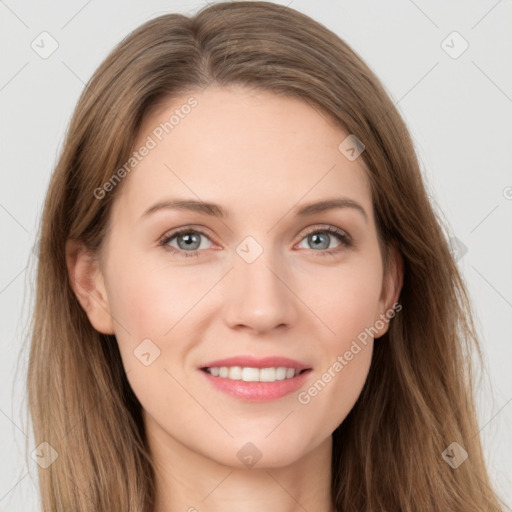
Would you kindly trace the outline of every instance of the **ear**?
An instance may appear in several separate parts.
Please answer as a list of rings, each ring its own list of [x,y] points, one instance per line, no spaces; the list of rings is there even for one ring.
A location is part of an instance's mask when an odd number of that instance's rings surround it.
[[[77,298],[88,317],[93,327],[98,331],[105,334],[114,334],[114,326],[107,294],[102,274],[99,265],[98,258],[84,247],[83,243],[75,240],[68,240],[66,244],[66,262],[71,286]]]
[[[395,306],[398,300],[403,284],[404,268],[403,259],[397,247],[391,246],[390,249],[388,271],[385,273],[382,286],[381,296],[379,300],[379,311],[380,315],[376,320],[374,324],[378,331],[374,338],[376,339],[382,336],[387,332],[391,318],[395,315],[394,310],[400,311],[401,305]]]

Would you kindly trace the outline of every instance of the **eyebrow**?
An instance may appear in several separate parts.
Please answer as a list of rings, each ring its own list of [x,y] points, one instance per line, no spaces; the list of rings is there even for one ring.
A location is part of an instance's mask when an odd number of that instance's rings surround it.
[[[143,212],[142,217],[146,217],[155,212],[163,209],[191,211],[201,214],[224,219],[230,216],[229,212],[219,205],[214,203],[201,201],[190,199],[171,199],[167,200],[159,201]],[[352,208],[361,213],[367,222],[368,220],[368,214],[360,203],[352,199],[344,197],[334,198],[309,203],[301,205],[298,209],[293,210],[298,217],[306,217],[334,209]]]

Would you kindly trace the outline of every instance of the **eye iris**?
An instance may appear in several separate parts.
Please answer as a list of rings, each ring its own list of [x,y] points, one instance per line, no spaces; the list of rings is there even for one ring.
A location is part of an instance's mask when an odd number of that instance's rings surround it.
[[[200,235],[192,233],[185,233],[187,234],[182,234],[177,237],[178,244],[180,247],[180,249],[195,249],[199,248],[200,244]],[[186,245],[181,247],[180,240],[185,239],[186,239]],[[196,244],[198,245],[193,245]]]
[[[324,238],[323,242],[323,245],[321,240],[319,245],[315,242],[314,241],[314,246],[318,248],[319,246],[322,250],[328,248],[329,244],[329,237],[327,234],[323,233],[315,233],[311,235],[309,235],[310,240],[319,240],[321,236],[322,237]]]

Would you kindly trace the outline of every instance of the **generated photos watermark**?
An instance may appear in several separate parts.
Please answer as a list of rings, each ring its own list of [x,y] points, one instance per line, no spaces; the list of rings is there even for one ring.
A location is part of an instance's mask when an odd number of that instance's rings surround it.
[[[380,315],[379,319],[371,327],[367,327],[357,335],[357,339],[353,340],[349,349],[345,351],[342,355],[338,355],[337,359],[327,369],[308,389],[299,393],[297,397],[299,402],[303,405],[309,404],[313,398],[319,394],[349,363],[362,349],[361,345],[366,346],[369,340],[373,338],[403,307],[399,302],[395,302],[392,307],[384,313]]]
[[[96,199],[101,200],[111,191],[152,151],[173,129],[180,124],[198,103],[197,98],[191,97],[178,108],[174,109],[174,112],[167,121],[161,123],[153,129],[151,135],[148,135],[143,145],[133,152],[126,162],[100,187],[95,188],[93,194]]]

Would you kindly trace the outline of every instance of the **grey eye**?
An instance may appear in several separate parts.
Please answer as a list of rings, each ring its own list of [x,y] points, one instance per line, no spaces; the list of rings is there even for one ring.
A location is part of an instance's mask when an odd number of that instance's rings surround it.
[[[334,247],[329,247],[331,240],[338,238],[339,240],[339,235],[335,233],[331,233],[326,231],[319,230],[309,234],[302,239],[309,245],[305,247],[303,246],[300,248],[325,250]],[[341,242],[338,243],[341,244]]]

